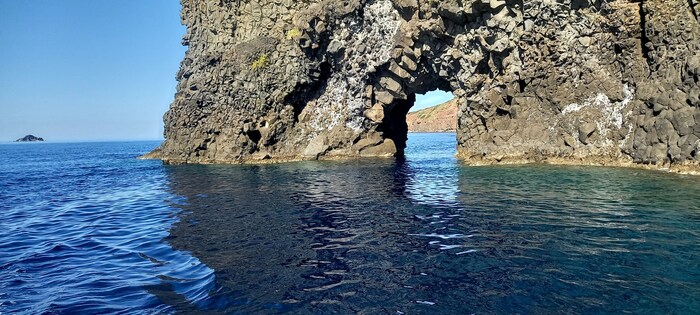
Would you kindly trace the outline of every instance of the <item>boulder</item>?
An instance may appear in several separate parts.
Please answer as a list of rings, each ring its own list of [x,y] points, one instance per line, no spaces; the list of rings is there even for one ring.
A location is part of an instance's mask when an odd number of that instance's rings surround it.
[[[584,144],[589,144],[589,139],[592,135],[597,129],[597,125],[594,123],[584,123],[580,125],[578,129],[579,133],[579,141]]]

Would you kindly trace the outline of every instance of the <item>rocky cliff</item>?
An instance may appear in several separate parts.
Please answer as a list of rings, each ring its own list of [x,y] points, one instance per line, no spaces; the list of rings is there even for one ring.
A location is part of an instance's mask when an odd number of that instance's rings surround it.
[[[471,163],[548,161],[577,163],[640,164],[689,169],[700,169],[700,72],[698,0],[301,0],[182,0],[182,20],[188,30],[182,41],[189,48],[179,70],[177,95],[165,117],[165,144],[155,153],[167,163],[229,163],[396,155],[403,152],[407,134],[406,115],[417,94],[437,89],[451,91],[458,99],[458,156]]]
[[[457,129],[457,123],[458,117],[457,113],[459,108],[456,100],[452,100],[445,103],[434,106],[417,111],[408,113],[406,119],[409,132],[455,132]]]

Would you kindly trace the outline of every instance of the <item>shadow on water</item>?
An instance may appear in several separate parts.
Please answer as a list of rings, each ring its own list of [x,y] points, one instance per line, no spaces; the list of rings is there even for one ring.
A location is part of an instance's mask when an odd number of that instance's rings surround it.
[[[391,306],[389,297],[396,299],[395,304],[403,300],[398,295],[406,279],[419,273],[422,262],[416,261],[414,249],[420,248],[421,241],[405,237],[404,233],[417,223],[413,213],[417,208],[404,195],[410,170],[408,163],[378,162],[374,163],[307,163],[273,166],[229,167],[176,167],[168,170],[173,192],[188,197],[188,202],[183,208],[187,213],[182,222],[174,227],[168,240],[174,247],[189,251],[216,271],[217,283],[221,289],[210,297],[213,309],[253,312],[267,310],[347,311],[382,310]],[[385,299],[385,303],[375,303]]]
[[[700,210],[700,187],[696,179],[658,173],[613,169],[530,166],[469,168],[459,165],[451,155],[424,153],[412,155],[409,149],[406,161],[320,162],[257,166],[178,166],[166,168],[171,192],[185,198],[181,221],[172,228],[166,241],[179,250],[190,252],[214,271],[202,296],[192,298],[198,310],[241,313],[276,312],[313,313],[519,313],[644,312],[687,313],[700,308]],[[182,310],[193,311],[187,303],[170,299],[164,290],[151,293]]]

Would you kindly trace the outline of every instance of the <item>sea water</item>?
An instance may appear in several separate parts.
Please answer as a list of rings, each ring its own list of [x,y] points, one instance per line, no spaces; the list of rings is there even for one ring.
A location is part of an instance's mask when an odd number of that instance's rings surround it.
[[[700,177],[628,169],[531,165],[523,166],[468,167],[455,160],[455,134],[410,134],[406,158],[335,162],[304,162],[254,166],[163,166],[160,162],[135,159],[159,144],[155,142],[0,144],[0,313],[53,314],[98,313],[187,313],[418,314],[609,313],[688,314],[700,312]]]

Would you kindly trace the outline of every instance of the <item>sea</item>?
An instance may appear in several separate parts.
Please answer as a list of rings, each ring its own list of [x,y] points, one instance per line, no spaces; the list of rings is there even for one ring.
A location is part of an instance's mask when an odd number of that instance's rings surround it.
[[[158,142],[39,143],[0,145],[0,314],[529,314],[700,314],[700,177],[634,169],[537,165],[472,167],[455,160],[455,134],[410,134],[405,159],[299,162],[270,165],[200,165],[166,166],[159,162],[136,159],[157,146]]]

